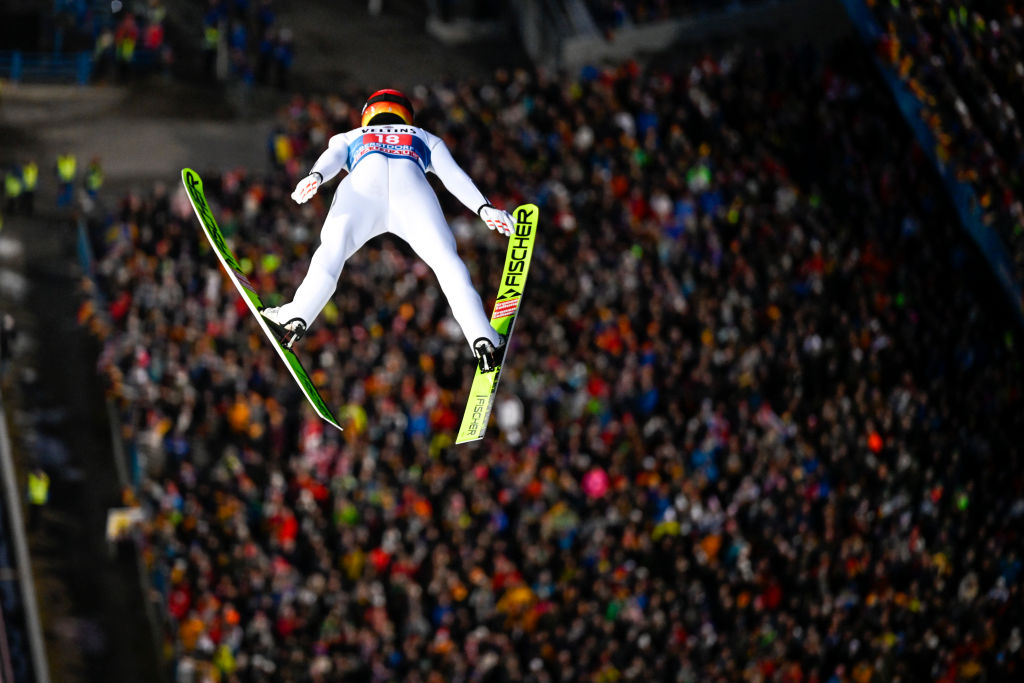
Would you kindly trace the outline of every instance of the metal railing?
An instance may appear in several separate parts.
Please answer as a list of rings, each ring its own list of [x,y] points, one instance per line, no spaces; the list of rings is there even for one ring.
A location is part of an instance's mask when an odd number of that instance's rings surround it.
[[[88,84],[92,71],[92,58],[90,53],[86,52],[68,54],[60,53],[34,53],[18,51],[0,51],[0,77],[15,82],[39,82]]]
[[[3,397],[0,393],[0,485],[3,491],[0,495],[4,508],[4,515],[10,535],[9,539],[14,557],[21,608],[27,629],[28,647],[35,683],[49,683],[50,677],[33,576],[21,505],[21,493],[16,477],[6,418],[3,408]]]

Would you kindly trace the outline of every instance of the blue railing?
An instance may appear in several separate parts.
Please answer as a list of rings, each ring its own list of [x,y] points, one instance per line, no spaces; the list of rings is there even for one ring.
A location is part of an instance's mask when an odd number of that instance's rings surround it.
[[[39,53],[28,53],[20,51],[0,51],[0,77],[15,82],[50,82],[88,84],[92,70],[92,59],[90,53],[86,52],[67,54]]]

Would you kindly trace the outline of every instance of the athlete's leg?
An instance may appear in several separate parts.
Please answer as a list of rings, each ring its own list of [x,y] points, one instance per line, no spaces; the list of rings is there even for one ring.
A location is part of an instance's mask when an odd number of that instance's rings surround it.
[[[418,255],[434,272],[456,320],[459,324],[471,347],[476,339],[484,337],[497,346],[499,342],[498,334],[490,325],[480,297],[472,283],[468,269],[458,254],[455,239],[445,219],[436,196],[427,182],[409,184],[400,194],[393,191],[392,198],[401,198],[393,203],[388,219],[388,229],[406,241]]]
[[[297,289],[293,300],[281,307],[278,316],[281,321],[298,318],[310,325],[333,295],[345,261],[367,241],[384,230],[379,201],[363,196],[347,179],[339,185],[321,232],[321,243],[313,254],[307,274]]]

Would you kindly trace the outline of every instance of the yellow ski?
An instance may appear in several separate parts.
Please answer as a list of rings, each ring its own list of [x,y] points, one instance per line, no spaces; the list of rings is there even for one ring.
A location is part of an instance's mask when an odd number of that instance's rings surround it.
[[[510,341],[529,270],[536,233],[539,209],[536,205],[528,204],[519,207],[512,213],[515,223],[515,230],[509,239],[507,254],[498,294],[490,321],[491,326]],[[503,348],[502,358],[490,372],[482,372],[478,367],[475,372],[462,422],[456,440],[457,445],[481,439],[485,433],[493,405],[505,357],[510,345],[508,341]]]

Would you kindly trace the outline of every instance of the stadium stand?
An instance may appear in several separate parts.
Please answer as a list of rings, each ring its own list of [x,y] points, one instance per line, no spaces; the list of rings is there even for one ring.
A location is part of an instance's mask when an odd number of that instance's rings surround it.
[[[432,275],[395,241],[380,239],[345,267],[336,296],[299,350],[347,426],[343,434],[330,432],[308,412],[196,235],[185,197],[164,187],[125,196],[117,212],[92,226],[101,299],[83,303],[82,319],[105,340],[100,364],[148,475],[137,493],[147,512],[144,553],[180,681],[205,674],[246,681],[334,681],[343,676],[409,680],[822,680],[1011,678],[1022,671],[1019,530],[1021,409],[1019,335],[991,295],[990,273],[950,217],[941,185],[858,50],[840,45],[831,55],[734,47],[644,68],[631,62],[566,78],[539,71],[499,72],[487,83],[421,86],[414,92],[421,125],[441,135],[495,203],[510,206],[529,198],[544,207],[543,231],[497,410],[497,434],[476,448],[450,446],[471,364]],[[296,208],[287,193],[330,135],[355,125],[357,93],[291,102],[267,145],[278,170],[264,178],[238,168],[206,181],[222,224],[261,292],[289,295],[301,277],[329,197]],[[493,281],[503,245],[446,201],[462,252],[482,290]]]
[[[986,228],[995,230],[1011,251],[1017,282],[1024,281],[1024,210],[1022,206],[1022,135],[1017,112],[1022,111],[1020,43],[1024,35],[1024,20],[1012,6],[993,2],[967,3],[947,1],[931,3],[870,3],[883,32],[876,43],[877,52],[897,71],[925,107],[922,115],[939,139],[941,160],[954,166],[959,179],[973,186],[985,218]]]

